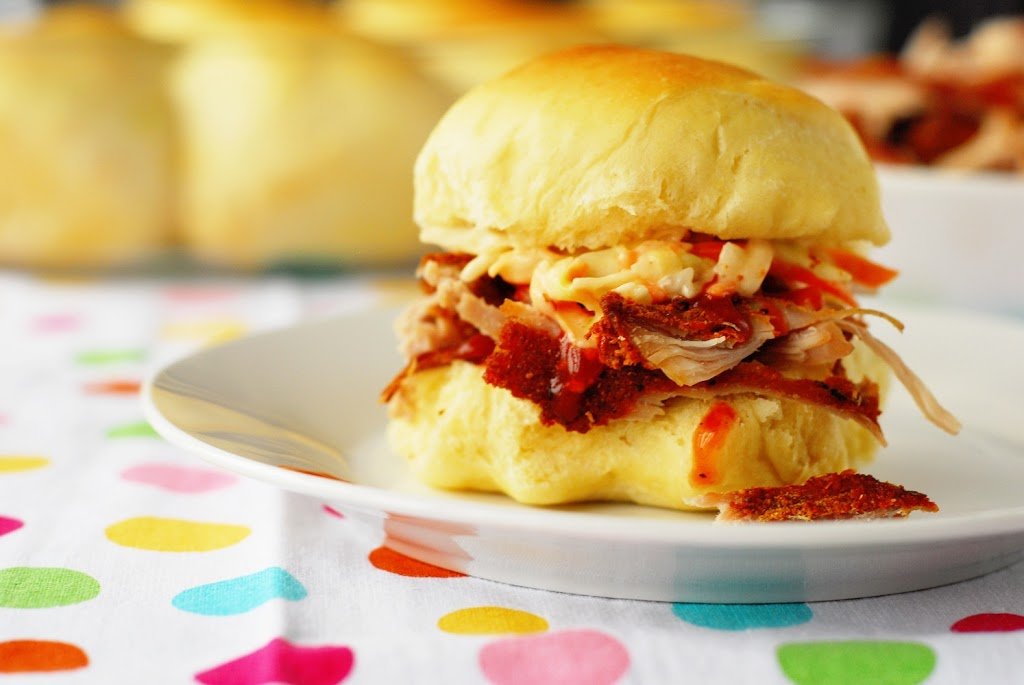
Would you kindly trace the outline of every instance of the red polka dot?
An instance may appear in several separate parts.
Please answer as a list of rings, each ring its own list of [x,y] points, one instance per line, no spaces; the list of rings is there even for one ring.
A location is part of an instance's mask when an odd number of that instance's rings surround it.
[[[89,661],[84,651],[75,645],[61,642],[34,640],[14,640],[0,643],[0,673],[18,673],[60,671],[82,668],[88,665]]]
[[[1024,616],[1011,613],[982,613],[965,617],[954,623],[951,627],[952,632],[1008,632],[1020,630],[1024,630]]]
[[[369,554],[368,558],[371,564],[378,569],[399,575],[410,577],[452,578],[465,576],[465,574],[445,569],[413,559],[385,547],[378,547]]]
[[[355,658],[353,650],[346,646],[331,645],[310,647],[295,645],[282,638],[277,638],[255,651],[195,675],[197,681],[206,685],[264,685],[270,683],[293,685],[336,685],[346,679],[353,669]]]

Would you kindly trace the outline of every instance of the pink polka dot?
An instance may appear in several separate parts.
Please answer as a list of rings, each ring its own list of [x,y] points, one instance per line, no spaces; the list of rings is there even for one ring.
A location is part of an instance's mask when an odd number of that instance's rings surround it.
[[[608,635],[594,630],[573,630],[534,636],[510,638],[488,644],[480,651],[479,662],[486,679],[497,685],[610,685],[620,679],[629,667],[630,661],[627,650],[619,641]]]
[[[969,616],[959,620],[950,627],[953,632],[1007,632],[1024,630],[1024,616],[1011,613],[982,613]]]
[[[340,518],[344,518],[344,515],[339,511],[332,507],[328,505],[324,504],[322,508],[325,513],[333,517]]]
[[[350,673],[354,664],[354,653],[350,648],[342,646],[303,647],[293,645],[284,639],[276,638],[258,650],[195,675],[196,680],[207,685],[262,685],[272,683],[284,683],[290,685],[335,685],[343,681]]]
[[[131,467],[122,472],[122,478],[129,481],[150,485],[166,490],[179,493],[202,493],[226,487],[237,482],[237,478],[226,473],[200,468],[161,463],[150,463]]]
[[[79,316],[71,313],[56,313],[38,316],[34,320],[32,326],[37,332],[53,333],[69,331],[81,326],[81,320]]]
[[[164,294],[167,299],[174,302],[187,303],[217,301],[236,297],[238,293],[237,289],[227,287],[207,286],[175,286],[165,289]]]
[[[14,518],[0,516],[0,536],[5,535],[21,528],[24,524],[22,521]]]

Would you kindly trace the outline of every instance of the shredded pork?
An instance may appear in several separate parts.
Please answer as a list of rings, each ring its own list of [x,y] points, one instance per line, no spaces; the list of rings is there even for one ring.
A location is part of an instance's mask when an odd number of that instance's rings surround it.
[[[826,321],[793,331],[780,339],[768,345],[761,356],[762,360],[775,365],[789,367],[812,366],[830,366],[852,352],[854,347],[835,323]]]
[[[629,327],[629,337],[647,365],[660,370],[668,377],[680,386],[690,386],[712,378],[735,366],[758,350],[764,342],[773,337],[772,325],[762,318],[752,321],[753,331],[748,340],[736,346],[722,336],[706,340],[692,340],[641,326],[633,325]]]
[[[926,418],[944,431],[956,435],[961,429],[961,425],[954,415],[942,406],[920,378],[910,369],[895,351],[872,335],[864,324],[853,320],[838,321],[838,325],[858,337],[893,370],[895,376],[904,386]]]

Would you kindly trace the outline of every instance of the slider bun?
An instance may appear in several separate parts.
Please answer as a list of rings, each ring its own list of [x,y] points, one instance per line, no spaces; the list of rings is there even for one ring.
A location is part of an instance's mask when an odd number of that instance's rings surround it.
[[[434,487],[502,492],[521,502],[546,505],[598,500],[625,501],[677,509],[690,509],[686,502],[709,492],[725,492],[749,487],[797,484],[813,476],[861,466],[871,460],[878,443],[863,426],[807,403],[738,395],[727,399],[739,417],[713,463],[721,476],[711,485],[691,483],[693,433],[713,401],[678,399],[666,405],[664,414],[645,421],[616,420],[582,434],[540,424],[538,406],[482,381],[480,367],[459,360],[450,366],[419,372],[404,381],[387,431],[393,448],[408,459],[416,478]],[[887,379],[885,366],[860,346],[844,363],[853,379],[864,373],[882,380]]]
[[[688,228],[727,239],[750,238],[886,242],[890,234],[880,210],[878,187],[872,165],[854,131],[840,114],[808,95],[735,67],[682,55],[613,46],[576,48],[544,56],[471,91],[451,108],[429,137],[415,167],[415,215],[423,241],[474,254],[492,245],[586,249],[680,236]]]
[[[139,260],[159,250],[168,241],[172,217],[173,156],[172,113],[164,91],[167,51],[132,35],[113,11],[90,5],[62,5],[44,12],[36,23],[0,32],[0,263],[50,267],[101,267]]]

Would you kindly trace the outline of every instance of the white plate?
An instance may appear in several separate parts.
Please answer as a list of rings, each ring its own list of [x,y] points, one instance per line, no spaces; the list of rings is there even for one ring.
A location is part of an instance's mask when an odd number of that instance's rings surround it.
[[[376,395],[399,367],[390,325],[395,312],[378,310],[257,336],[205,351],[170,365],[148,382],[144,395],[149,419],[164,437],[223,468],[340,505],[351,518],[385,530],[387,546],[416,559],[474,576],[525,586],[601,596],[659,600],[744,603],[823,600],[901,592],[964,580],[1008,565],[1024,557],[1024,406],[1020,394],[1024,384],[1024,324],[953,313],[894,310],[908,323],[908,332],[895,344],[967,426],[962,435],[953,439],[924,422],[899,390],[882,420],[891,444],[871,471],[877,476],[928,493],[943,509],[939,514],[916,514],[905,520],[771,524],[713,524],[711,516],[628,505],[597,504],[555,508],[524,507],[498,495],[448,493],[413,483],[403,461],[389,450],[383,436],[385,413]],[[303,474],[283,467],[333,474],[349,482]]]

